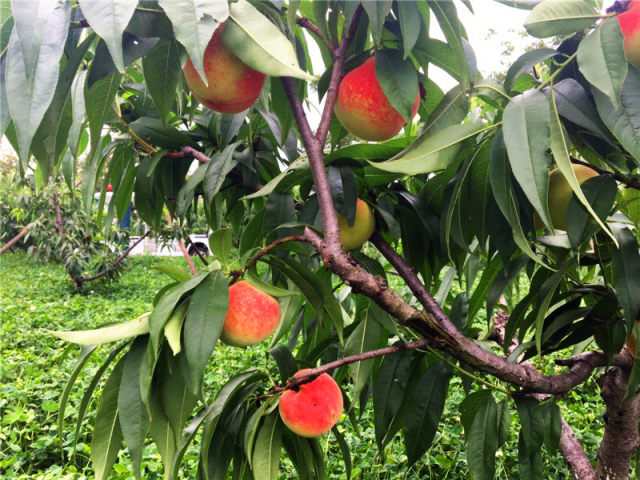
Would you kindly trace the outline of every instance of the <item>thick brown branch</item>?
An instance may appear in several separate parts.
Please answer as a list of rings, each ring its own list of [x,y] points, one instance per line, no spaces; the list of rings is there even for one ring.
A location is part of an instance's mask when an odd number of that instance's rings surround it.
[[[334,52],[336,47],[330,38],[326,38],[322,33],[318,27],[309,19],[305,17],[297,18],[297,24],[313,33],[326,44],[330,51]]]
[[[20,232],[5,244],[0,250],[0,255],[4,254],[4,253],[10,249],[17,243],[30,231],[31,231],[44,216],[42,213],[38,219],[22,228]]]
[[[165,158],[192,158],[197,160],[201,163],[207,163],[211,160],[208,156],[192,147],[188,146],[183,146],[180,151],[176,152],[171,152],[164,155]]]
[[[626,402],[622,402],[629,379],[629,371],[615,366],[597,380],[601,390],[601,394],[606,406],[606,412],[604,416],[605,429],[603,438],[598,451],[598,464],[596,470],[596,479],[601,480],[619,480],[629,478],[629,469],[632,456],[640,444],[640,436],[638,430],[638,421],[640,417],[640,397],[636,394]]]
[[[277,392],[289,389],[296,389],[303,384],[311,382],[320,375],[336,368],[346,365],[365,360],[402,352],[426,347],[429,345],[429,341],[425,339],[415,341],[383,348],[345,357],[335,361],[307,370],[304,374],[290,378],[285,386],[277,386],[272,389]]]
[[[140,242],[142,242],[152,231],[147,231],[139,238],[119,255],[109,268],[91,276],[83,277],[79,279],[80,284],[98,279],[108,274],[111,270],[122,262]]]
[[[323,154],[323,146],[313,134],[308,122],[301,102],[297,95],[294,83],[291,78],[283,77],[281,81],[290,104],[306,151],[308,156],[323,223],[324,239],[327,245],[335,249],[341,249],[340,245],[338,223],[332,200],[330,188],[325,168]]]
[[[564,418],[562,418],[562,430],[558,448],[568,465],[573,476],[577,480],[595,480],[596,476],[595,472],[588,458],[573,431]]]

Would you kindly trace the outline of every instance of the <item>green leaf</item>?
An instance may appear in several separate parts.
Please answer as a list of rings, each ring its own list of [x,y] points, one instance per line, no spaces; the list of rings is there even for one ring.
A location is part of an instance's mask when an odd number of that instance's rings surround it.
[[[148,312],[135,319],[127,322],[97,329],[78,331],[47,331],[57,337],[68,342],[84,345],[98,345],[141,335],[143,335],[149,332],[149,317],[152,313]]]
[[[355,329],[347,339],[345,343],[344,352],[345,356],[349,356],[363,353],[380,347],[382,335],[382,326],[374,317],[371,311],[372,306],[372,302],[368,300],[358,299],[357,304],[356,317],[357,325]],[[352,398],[357,398],[369,379],[369,377],[374,366],[375,359],[370,359],[353,363],[349,365],[350,374],[354,384],[354,388]]]
[[[253,452],[252,465],[255,480],[274,480],[278,478],[281,443],[281,426],[278,412],[275,411],[264,418],[263,424],[258,432]]]
[[[640,118],[637,114],[640,109],[640,97],[637,93],[640,89],[640,71],[634,68],[629,68],[626,79],[621,92],[621,106],[617,107],[611,103],[610,98],[597,89],[592,89],[592,91],[598,112],[603,121],[626,150],[632,155],[636,165],[640,165]]]
[[[515,8],[526,10],[530,10],[542,2],[544,0],[493,0],[498,3],[506,5]]]
[[[498,445],[498,409],[495,401],[492,395],[488,395],[474,416],[470,431],[466,432],[467,439],[466,454],[472,479],[485,480],[493,479],[495,475],[495,462]]]
[[[141,480],[140,468],[143,448],[149,426],[149,418],[146,406],[143,401],[139,378],[142,361],[147,352],[148,338],[138,337],[124,358],[124,363],[118,398],[119,423],[126,444],[129,450],[136,479]]]
[[[176,98],[176,90],[181,77],[181,67],[183,51],[178,43],[167,39],[162,39],[143,57],[142,63],[145,81],[150,94],[154,102],[163,125],[165,126],[170,113],[172,105]]]
[[[623,310],[627,331],[631,331],[640,312],[640,256],[638,252],[638,244],[635,235],[627,228],[613,230],[616,236],[620,245],[619,249],[614,249],[612,253],[615,277],[615,290],[619,303]]]
[[[118,403],[118,397],[124,366],[124,356],[115,366],[102,391],[100,402],[96,416],[91,447],[91,459],[95,473],[95,478],[99,480],[108,478],[110,472],[115,462],[123,440],[123,436],[118,419],[119,414]]]
[[[173,150],[177,150],[186,145],[194,147],[197,146],[186,133],[171,126],[163,126],[159,119],[151,117],[141,117],[130,123],[129,126],[137,135],[150,144],[156,146]]]
[[[195,288],[206,278],[208,274],[201,274],[186,281],[178,284],[168,289],[159,300],[148,319],[149,325],[149,332],[151,336],[152,345],[155,352],[159,352],[161,338],[165,325],[174,309],[181,298]]]
[[[72,122],[67,139],[67,142],[71,153],[74,157],[77,157],[79,140],[82,132],[82,127],[85,120],[86,114],[84,99],[84,86],[86,79],[86,71],[81,71],[76,76],[73,81],[70,92],[72,109]]]
[[[399,50],[387,49],[377,50],[375,57],[375,75],[386,97],[391,105],[404,119],[410,125],[412,118],[412,108],[418,97],[418,74],[410,59],[403,59]]]
[[[389,0],[363,0],[361,3],[368,17],[375,44],[380,42],[385,20],[391,9],[393,1]]]
[[[460,83],[464,91],[469,87],[471,80],[467,60],[463,43],[463,35],[454,2],[434,0],[428,0],[428,4],[435,15],[447,42],[452,51],[459,73]]]
[[[125,28],[132,17],[138,2],[137,0],[78,0],[78,2],[83,14],[93,30],[105,41],[115,65],[120,72],[124,74],[124,64],[122,48],[122,36]]]
[[[376,377],[373,389],[374,422],[375,430],[375,437],[381,452],[384,446],[384,440],[390,440],[387,434],[400,411],[407,386],[412,360],[411,352],[404,352],[398,354],[385,356]]]
[[[528,33],[533,36],[539,38],[544,38],[554,36],[565,35],[584,30],[593,25],[601,16],[599,12],[596,8],[594,2],[587,0],[545,0],[534,7],[532,11],[527,18],[524,25]]]
[[[584,194],[589,201],[590,209],[598,219],[597,223],[592,219],[592,215],[580,204],[576,201],[574,196],[570,199],[567,211],[567,233],[572,247],[576,250],[581,243],[590,238],[605,224],[607,217],[611,211],[618,192],[616,183],[612,176],[605,175],[602,175],[589,179],[582,184],[581,188]],[[607,227],[606,232],[610,235],[617,247],[617,241]]]
[[[591,84],[609,97],[613,105],[620,106],[621,91],[628,71],[628,63],[625,57],[623,46],[623,36],[621,32],[619,22],[611,20],[605,22],[581,41],[577,51],[577,58],[580,71]]]
[[[419,138],[412,144],[417,147],[419,142],[423,141],[431,135],[444,128],[462,123],[469,111],[469,100],[467,94],[460,86],[456,86],[446,93],[428,117]]]
[[[569,184],[576,197],[589,213],[597,222],[603,230],[613,238],[612,234],[591,206],[583,192],[573,169],[569,154],[569,149],[556,106],[554,89],[551,89],[549,97],[550,105],[550,145],[554,158],[559,169]]]
[[[90,88],[85,90],[85,103],[86,113],[90,128],[91,148],[89,158],[93,162],[95,161],[94,157],[102,135],[102,130],[106,119],[112,115],[112,107],[114,103],[114,98],[120,85],[121,77],[120,73],[114,73],[94,83]],[[93,191],[90,192],[89,197],[93,196]]]
[[[192,296],[184,327],[184,337],[185,351],[191,379],[191,391],[195,393],[199,391],[204,371],[210,360],[211,355],[217,343],[228,307],[228,283],[220,271],[213,271],[196,288]]]
[[[190,272],[182,268],[178,267],[174,265],[152,265],[151,268],[159,271],[164,273],[174,280],[181,282],[188,280],[192,276]]]
[[[236,166],[237,160],[232,156],[240,143],[236,142],[227,146],[221,151],[212,156],[206,171],[203,185],[205,198],[205,202],[210,206],[213,199],[220,189],[229,172]]]
[[[514,243],[528,256],[539,264],[544,265],[541,259],[532,251],[528,241],[522,229],[519,214],[519,208],[515,194],[511,182],[511,172],[504,143],[504,134],[502,130],[496,135],[493,141],[490,156],[490,181],[495,200],[512,230]]]
[[[548,192],[548,164],[546,153],[550,146],[549,119],[549,105],[546,97],[537,90],[530,90],[513,98],[507,105],[504,111],[503,122],[504,140],[513,174],[531,203],[547,226],[551,225],[548,208],[547,198]]]
[[[267,75],[274,77],[283,76],[297,78],[308,81],[316,81],[315,77],[300,69],[294,47],[284,34],[262,14],[246,0],[239,0],[230,5],[230,17],[232,21],[227,23],[222,35],[223,42],[248,66]]]
[[[232,247],[232,238],[233,234],[231,228],[221,228],[212,233],[209,238],[209,245],[213,253],[225,266],[228,262]]]
[[[182,326],[184,322],[187,308],[189,305],[189,301],[183,301],[173,312],[164,327],[164,335],[172,351],[174,356],[179,354],[181,351],[181,338]]]
[[[194,66],[206,85],[208,82],[203,68],[205,50],[215,31],[229,17],[229,8],[227,2],[205,2],[198,0],[158,0],[158,4],[165,12],[171,21],[176,38],[185,48]]]
[[[40,2],[30,2],[20,6],[14,13],[15,26],[10,38],[6,59],[5,84],[8,109],[18,136],[18,151],[23,169],[27,167],[30,146],[34,135],[53,98],[58,80],[60,59],[63,52],[67,36],[71,9],[70,2],[45,2],[40,9]]]
[[[429,367],[419,379],[406,413],[404,433],[405,448],[408,459],[408,465],[410,466],[417,462],[430,446],[437,431],[439,422],[443,411],[449,383],[450,369],[444,362],[437,362]]]
[[[89,346],[82,346],[76,363],[66,383],[58,404],[58,420],[57,424],[59,435],[60,447],[62,450],[64,437],[64,422],[66,407],[71,391],[79,374],[80,374],[87,361],[89,360],[90,356],[97,347],[94,344]]]
[[[520,478],[524,480],[534,480],[542,478],[544,466],[541,449],[545,437],[544,428],[545,427],[544,416],[538,403],[535,399],[529,397],[515,398],[521,425],[519,437],[519,451],[518,453]]]
[[[541,48],[529,51],[521,55],[511,66],[508,70],[503,83],[505,91],[511,91],[515,81],[520,75],[531,70],[533,67],[546,60],[553,57],[558,54],[557,50],[549,48]]]
[[[290,172],[298,170],[305,170],[309,169],[309,161],[306,155],[295,160],[283,171],[272,179],[257,192],[242,197],[241,200],[248,200],[268,195],[274,191],[278,185],[287,175]]]
[[[409,1],[402,1],[397,2],[398,10],[398,19],[402,35],[403,43],[403,58],[406,59],[417,42],[422,27],[421,16],[415,2]]]
[[[183,218],[187,211],[192,204],[196,188],[203,182],[208,165],[206,164],[201,164],[189,177],[178,193],[178,197],[176,203],[176,217]]]
[[[487,126],[477,123],[465,123],[444,128],[432,135],[427,135],[422,142],[421,137],[406,149],[386,162],[368,162],[372,165],[381,170],[409,175],[415,175],[425,173],[429,173],[446,168],[455,158],[463,141],[473,137],[482,131],[494,128],[493,126]]]

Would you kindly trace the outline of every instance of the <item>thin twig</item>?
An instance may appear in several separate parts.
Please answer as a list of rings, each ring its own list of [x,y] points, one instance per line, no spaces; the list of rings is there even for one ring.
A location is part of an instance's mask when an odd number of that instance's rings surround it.
[[[177,239],[178,245],[191,271],[194,276],[198,275],[198,271],[182,240],[183,239]],[[170,227],[172,223],[172,219],[168,212],[166,215],[166,219]]]
[[[154,153],[158,151],[158,149],[148,143],[143,139],[136,134],[118,112],[116,108],[112,107],[112,111],[122,125],[136,142],[138,142],[146,151],[150,153]]]
[[[305,17],[297,18],[297,24],[313,33],[324,42],[332,53],[335,51],[335,45],[330,38],[324,36],[320,30],[318,26],[317,26],[309,19]]]
[[[207,163],[211,160],[208,156],[194,148],[189,146],[183,146],[180,151],[176,152],[171,152],[164,155],[165,158],[192,158],[197,160],[201,163]]]
[[[208,266],[209,264],[205,257],[203,255],[200,249],[194,243],[188,235],[186,238],[187,244],[191,245],[195,251],[197,255],[205,266]]]
[[[588,167],[602,175],[612,175],[614,179],[632,189],[640,190],[640,180],[633,178],[627,178],[622,175],[618,173],[609,171],[592,165],[586,162],[575,157],[571,156],[570,159],[572,163],[582,165]]]
[[[290,389],[295,390],[304,384],[311,382],[320,375],[336,368],[346,365],[365,360],[379,357],[427,347],[430,342],[426,339],[421,339],[415,341],[383,348],[345,357],[340,359],[308,370],[303,375],[291,377],[287,382],[285,386],[275,386],[271,389],[274,393]]]

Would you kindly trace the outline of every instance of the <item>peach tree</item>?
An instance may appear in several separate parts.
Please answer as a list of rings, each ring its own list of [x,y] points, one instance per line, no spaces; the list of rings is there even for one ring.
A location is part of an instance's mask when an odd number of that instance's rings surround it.
[[[639,445],[640,385],[636,321],[640,312],[639,198],[640,180],[640,1],[618,1],[605,13],[599,0],[497,0],[530,11],[525,26],[530,36],[556,39],[554,48],[538,48],[520,55],[499,84],[482,78],[458,10],[490,7],[471,1],[352,1],[76,0],[0,2],[0,129],[19,154],[21,172],[32,168],[44,184],[63,176],[71,186],[78,182],[86,210],[93,208],[94,194],[114,186],[105,229],[132,199],[138,215],[157,233],[165,216],[179,228],[198,215],[206,215],[214,257],[188,269],[166,269],[170,281],[157,293],[152,311],[138,319],[94,330],[56,334],[83,347],[60,401],[59,432],[62,436],[70,390],[98,344],[110,349],[77,410],[76,439],[92,396],[100,392],[90,448],[96,479],[107,478],[123,445],[128,449],[134,476],[141,478],[142,449],[150,437],[162,458],[165,478],[179,478],[185,453],[194,441],[199,445],[198,478],[277,478],[281,457],[287,456],[301,478],[326,478],[322,441],[293,433],[280,419],[277,402],[330,375],[342,393],[343,416],[325,440],[339,446],[348,479],[352,463],[344,431],[357,428],[358,414],[372,404],[378,450],[402,432],[408,467],[419,468],[438,430],[452,377],[462,377],[467,397],[460,406],[471,478],[494,478],[497,453],[515,427],[518,431],[518,478],[543,478],[544,456],[560,451],[575,479],[628,478],[631,459]],[[281,319],[270,340],[261,344],[278,372],[260,368],[236,373],[218,392],[203,388],[203,378],[230,309],[229,286],[242,279],[280,302]],[[606,410],[602,413],[603,435],[597,452],[585,450],[558,408],[595,376]],[[436,66],[456,81],[446,92],[430,77]],[[576,164],[599,174],[576,177]],[[561,231],[551,219],[566,208]],[[359,210],[368,218],[359,225]]]

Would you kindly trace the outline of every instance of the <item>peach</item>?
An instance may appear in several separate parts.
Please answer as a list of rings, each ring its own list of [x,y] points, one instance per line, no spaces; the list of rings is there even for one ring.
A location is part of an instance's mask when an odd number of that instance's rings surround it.
[[[625,56],[630,63],[640,70],[640,0],[634,0],[628,5],[627,10],[617,15],[624,38],[624,46]]]
[[[353,135],[363,140],[374,141],[382,141],[392,138],[405,126],[405,119],[391,105],[378,82],[375,72],[375,61],[372,57],[346,75],[340,85],[334,110],[337,117],[346,130]],[[420,100],[419,93],[411,110],[412,117],[416,114]]]
[[[243,347],[259,343],[271,335],[279,325],[281,316],[281,310],[280,305],[276,299],[256,288],[247,281],[241,281],[232,285],[229,289],[229,307],[224,322],[220,338],[229,345]]]
[[[349,226],[347,217],[339,214],[337,215],[340,232],[340,238],[342,245],[345,250],[352,250],[360,248],[371,236],[375,228],[375,219],[372,209],[362,200],[357,198],[356,207],[356,212],[353,225]]]
[[[205,50],[204,59],[204,69],[207,79],[208,85],[205,85],[190,59],[188,58],[183,69],[187,83],[194,97],[204,105],[215,111],[223,113],[238,113],[244,111],[254,103],[260,94],[265,80],[265,75],[252,69],[243,63],[237,56],[233,54],[223,42],[221,36],[224,27],[224,23],[214,33]]]
[[[333,378],[324,372],[311,382],[299,386],[297,390],[287,390],[282,394],[279,404],[279,413],[282,420],[289,429],[298,435],[310,438],[321,436],[328,432],[339,420],[343,407],[343,398],[339,387]],[[304,369],[297,372],[295,376],[299,376],[310,370]]]

